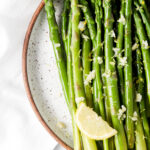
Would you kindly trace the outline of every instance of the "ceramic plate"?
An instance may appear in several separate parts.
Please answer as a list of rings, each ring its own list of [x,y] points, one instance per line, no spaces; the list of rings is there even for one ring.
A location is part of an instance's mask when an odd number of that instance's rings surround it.
[[[47,22],[46,14],[43,7],[45,2],[41,2],[40,6],[39,6],[34,15],[29,26],[25,39],[23,53],[23,73],[27,94],[34,110],[38,117],[41,122],[50,134],[61,144],[67,149],[73,146],[72,133],[72,128],[70,115],[66,105],[61,86],[59,78],[56,64],[53,51],[52,45],[49,39],[48,23]],[[56,0],[54,4],[56,11],[56,17],[59,27],[60,25],[60,18],[62,9],[62,5],[63,1]],[[62,127],[62,122],[65,127]]]

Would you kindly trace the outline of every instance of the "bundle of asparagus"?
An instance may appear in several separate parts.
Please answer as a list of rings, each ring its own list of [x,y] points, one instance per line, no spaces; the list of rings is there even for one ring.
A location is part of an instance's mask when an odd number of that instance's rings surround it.
[[[140,0],[119,0],[64,0],[64,6],[62,14],[61,34],[59,31],[55,16],[55,10],[53,4],[53,0],[45,0],[45,9],[47,13],[48,25],[49,23],[50,38],[52,42],[59,73],[60,79],[64,93],[67,105],[71,115],[72,121],[74,141],[74,150],[95,150],[99,149],[110,150],[125,150],[129,149],[144,150],[150,150],[150,141],[149,116],[148,112],[150,100],[150,49],[149,45],[150,39],[150,15],[148,5],[150,1]],[[91,108],[111,126],[118,131],[115,136],[108,139],[103,138],[103,147],[99,148],[99,141],[84,134],[77,124],[76,117],[76,112],[82,104],[84,104]]]

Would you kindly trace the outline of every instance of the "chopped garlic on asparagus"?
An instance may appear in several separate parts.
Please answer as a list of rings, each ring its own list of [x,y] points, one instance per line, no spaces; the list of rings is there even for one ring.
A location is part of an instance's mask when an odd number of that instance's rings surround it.
[[[85,81],[84,82],[85,85],[88,85],[90,82],[91,84],[91,82],[95,77],[96,73],[94,69],[93,71],[90,72],[87,77]]]

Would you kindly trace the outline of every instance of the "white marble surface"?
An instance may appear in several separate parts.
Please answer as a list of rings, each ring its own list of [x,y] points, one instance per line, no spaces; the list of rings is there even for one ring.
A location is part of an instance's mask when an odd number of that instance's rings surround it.
[[[37,7],[41,0],[1,0],[0,11],[0,117],[0,149],[3,150],[53,150],[56,147],[57,143],[47,132],[39,122],[31,108],[25,92],[23,82],[21,69],[21,65],[22,49],[25,33],[28,25],[33,13]]]

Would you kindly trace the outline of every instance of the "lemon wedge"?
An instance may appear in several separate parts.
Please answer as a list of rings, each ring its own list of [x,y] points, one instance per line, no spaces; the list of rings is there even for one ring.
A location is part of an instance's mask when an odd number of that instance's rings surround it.
[[[117,131],[111,127],[110,128],[109,124],[100,117],[90,108],[83,103],[82,102],[76,112],[76,121],[77,125],[81,132],[91,139],[99,140],[103,140],[111,137],[117,134]]]

